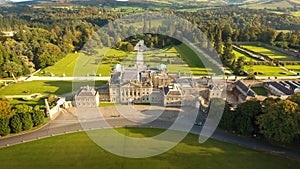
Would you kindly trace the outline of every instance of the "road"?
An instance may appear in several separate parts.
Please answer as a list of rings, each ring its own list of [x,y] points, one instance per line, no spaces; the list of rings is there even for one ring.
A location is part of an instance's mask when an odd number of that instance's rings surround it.
[[[140,127],[155,128],[163,128],[167,129],[173,124],[173,120],[169,118],[160,118],[147,124],[142,125],[128,120],[122,117],[114,118],[99,118],[91,121],[87,121],[86,124],[80,124],[77,118],[74,114],[67,111],[63,111],[55,120],[49,121],[49,123],[43,127],[35,131],[25,134],[0,139],[0,147],[5,147],[13,145],[40,139],[57,135],[81,131],[83,130],[81,125],[92,125],[97,124],[97,125],[106,123],[110,124],[111,128],[130,126]],[[239,137],[235,135],[225,132],[221,130],[216,130],[212,136],[212,138],[217,140],[235,144],[257,150],[262,151],[273,154],[280,155],[295,159],[300,160],[300,152],[296,151],[289,150],[282,148],[273,146],[267,143],[257,139]],[[190,132],[191,133],[199,135],[203,127],[197,126],[193,126]]]

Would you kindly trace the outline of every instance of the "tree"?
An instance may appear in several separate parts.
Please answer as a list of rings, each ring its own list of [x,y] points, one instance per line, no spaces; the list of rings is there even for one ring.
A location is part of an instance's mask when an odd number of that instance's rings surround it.
[[[299,107],[300,103],[300,93],[296,93],[298,94],[295,94],[289,97],[288,99],[298,104]]]
[[[242,134],[251,134],[255,132],[258,132],[258,126],[256,122],[256,117],[262,113],[262,107],[259,101],[255,99],[252,99],[238,105],[236,113],[235,123],[237,131],[238,132]]]
[[[288,143],[294,140],[300,133],[300,115],[299,108],[297,111],[297,104],[289,100],[281,100],[279,101],[275,101],[275,104],[273,104],[265,106],[264,114],[259,115],[257,119],[257,123],[259,126],[260,132],[268,139],[279,142]]]
[[[247,72],[247,79],[250,80],[255,80],[254,69],[253,68],[253,64],[254,64],[252,60],[250,60],[249,63],[249,68]]]
[[[10,62],[6,62],[2,67],[2,68],[5,72],[9,73],[9,76],[14,76],[14,74],[18,74],[18,73],[22,72],[22,66],[14,62],[8,61]]]
[[[10,120],[10,128],[12,133],[20,133],[18,132],[22,131],[22,123],[20,118],[18,114],[15,114]]]
[[[0,118],[4,117],[8,117],[8,118],[12,117],[15,113],[12,109],[12,106],[6,102],[1,100],[0,101]]]
[[[22,130],[28,130],[32,128],[33,127],[33,123],[32,118],[30,113],[18,113],[19,116],[21,120],[22,124]]]
[[[0,134],[1,136],[5,136],[9,134],[10,132],[9,121],[9,117],[1,117],[0,120]]]
[[[235,128],[234,121],[236,116],[236,112],[235,111],[231,111],[228,103],[226,101],[225,105],[224,112],[221,120],[219,124],[219,127],[224,129],[227,130],[235,130]]]
[[[243,57],[239,57],[237,61],[235,66],[234,73],[237,75],[243,75],[244,73],[244,66],[245,58]]]
[[[224,46],[224,52],[222,56],[222,60],[225,65],[231,67],[233,66],[233,63],[235,59],[235,54],[233,52],[232,42],[230,37],[225,41]]]
[[[33,112],[31,113],[33,124],[33,126],[38,126],[44,123],[44,119],[45,115],[43,111],[39,109],[41,108],[39,106],[35,106]]]
[[[22,124],[22,130],[28,130],[32,128],[33,127],[33,123],[32,118],[30,113],[34,112],[33,111],[33,108],[30,106],[24,104],[22,105],[16,105],[15,107],[16,111],[18,114],[21,120]]]
[[[222,33],[222,37],[223,41],[227,40],[228,38],[232,39],[231,38],[233,31],[230,25],[228,24],[226,24],[223,29]]]
[[[219,55],[222,53],[222,31],[218,28],[217,27],[215,33],[216,31],[216,33],[214,46],[216,50]]]
[[[134,48],[132,44],[130,43],[128,43],[127,46],[127,51],[129,52],[133,52],[134,50]]]

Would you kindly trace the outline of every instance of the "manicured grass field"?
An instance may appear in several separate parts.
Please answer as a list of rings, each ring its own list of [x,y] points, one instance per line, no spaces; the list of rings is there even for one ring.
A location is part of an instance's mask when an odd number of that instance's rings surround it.
[[[251,87],[252,90],[258,95],[264,96],[268,96],[268,92],[267,91],[264,87]]]
[[[239,57],[244,57],[246,62],[249,62],[250,60],[254,61],[258,61],[256,60],[258,59],[252,58],[241,53],[235,50],[233,50],[234,55],[235,54],[237,60]]]
[[[202,56],[199,56],[185,44],[180,44],[182,45],[175,46],[176,49],[180,55],[181,59],[186,62],[194,75],[205,75],[214,73],[213,71],[212,73],[212,68],[214,68],[214,66]],[[207,63],[204,66],[203,62]]]
[[[85,76],[89,74],[95,74],[95,72],[98,76],[100,74],[103,76],[110,76],[110,71],[114,64],[115,65],[118,60],[126,58],[129,54],[129,53],[114,49],[103,48],[103,49],[98,50],[98,54],[91,56],[85,55],[81,53],[74,54],[74,53],[68,55],[53,66],[48,67],[41,71],[40,71],[38,75],[40,75],[45,76],[43,75],[50,76],[52,72],[55,76],[62,76],[63,74],[66,76]],[[102,61],[102,64],[98,63],[98,61]]]
[[[300,65],[286,65],[285,67],[290,70],[292,70],[297,73],[300,73]]]
[[[136,52],[129,53],[114,49],[109,49],[105,48],[105,49],[98,50],[98,54],[94,56],[89,56],[82,54],[70,54],[54,65],[40,71],[38,75],[45,76],[50,76],[52,72],[56,76],[84,76],[93,74],[105,76],[110,76],[110,70],[114,65],[119,63],[128,66],[133,65],[136,61]],[[210,68],[206,69],[202,62],[196,54],[190,49],[186,45],[182,44],[177,46],[167,48],[153,51],[144,52],[144,62],[151,67],[157,67],[161,63],[166,64],[168,68],[170,73],[178,73],[178,72],[190,74],[191,72],[195,75],[206,75],[212,72]]]
[[[254,65],[253,68],[254,72],[260,72],[264,74],[258,74],[258,76],[290,76],[295,75],[291,73],[284,70],[277,66],[273,66],[259,65]],[[248,71],[250,67],[245,65],[244,70]]]
[[[300,61],[300,58],[298,57],[289,56],[283,53],[270,49],[260,46],[254,45],[242,45],[242,47],[243,47],[251,51],[252,51],[266,55],[275,60],[282,61]]]
[[[79,84],[83,86],[85,85],[83,84],[90,84],[86,82],[81,82],[61,81],[33,81],[31,82],[26,82],[11,84],[1,89],[0,90],[0,96],[7,95],[28,95],[38,93],[45,95],[50,94],[54,94],[58,95],[67,93],[72,92],[72,86],[79,86],[75,84]],[[96,86],[100,86],[106,83],[106,81],[98,81],[94,83]]]
[[[88,138],[84,132],[53,137],[0,149],[0,158],[1,168],[10,169],[31,169],[36,168],[51,169],[55,168],[74,169],[90,168],[89,169],[109,168],[113,169],[118,168],[127,169],[161,169],[193,169],[203,168],[216,169],[254,169],[264,169],[268,168],[277,169],[295,169],[299,167],[300,161],[292,160],[286,158],[252,150],[235,145],[214,140],[210,140],[203,144],[198,144],[198,136],[190,134],[179,144],[174,148],[165,153],[155,157],[140,159],[123,158],[112,154],[99,147],[92,141]],[[128,136],[137,138],[150,137],[160,133],[164,130],[156,129],[135,129],[116,129],[121,133],[125,134]]]

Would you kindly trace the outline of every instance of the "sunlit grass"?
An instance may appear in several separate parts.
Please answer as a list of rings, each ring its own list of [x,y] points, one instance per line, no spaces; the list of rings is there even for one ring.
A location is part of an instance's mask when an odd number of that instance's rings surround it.
[[[10,169],[21,169],[41,168],[46,169],[55,168],[74,169],[89,168],[93,169],[104,168],[124,168],[137,169],[169,168],[176,169],[207,168],[216,169],[220,168],[225,169],[264,169],[268,168],[277,169],[296,169],[300,165],[299,161],[291,160],[286,158],[248,149],[235,145],[214,140],[209,140],[203,144],[198,144],[198,136],[190,134],[180,143],[174,148],[163,154],[148,158],[137,159],[125,158],[111,154],[100,147],[90,140],[84,132],[76,133],[49,138],[0,149],[0,158],[1,168]],[[130,128],[126,129],[117,129],[117,131],[126,135],[137,138],[150,137],[157,135],[164,131],[159,129],[136,129]],[[117,143],[114,139],[111,143]],[[140,148],[136,147],[137,151]]]

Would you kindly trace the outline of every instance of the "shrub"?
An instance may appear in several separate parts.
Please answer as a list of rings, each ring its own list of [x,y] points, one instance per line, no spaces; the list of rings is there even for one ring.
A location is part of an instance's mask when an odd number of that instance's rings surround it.
[[[5,136],[9,134],[10,132],[9,122],[9,118],[7,117],[4,117],[0,118],[0,134],[1,136]]]
[[[33,123],[32,118],[30,114],[31,113],[18,113],[20,117],[22,124],[22,129],[24,130],[28,130],[32,128],[33,127]]]
[[[14,115],[10,120],[10,128],[12,133],[18,133],[22,131],[22,123],[20,118],[18,114]]]
[[[38,126],[44,123],[44,115],[45,115],[43,111],[42,112],[38,106],[36,107],[35,107],[33,112],[31,113],[33,124],[33,126]]]

